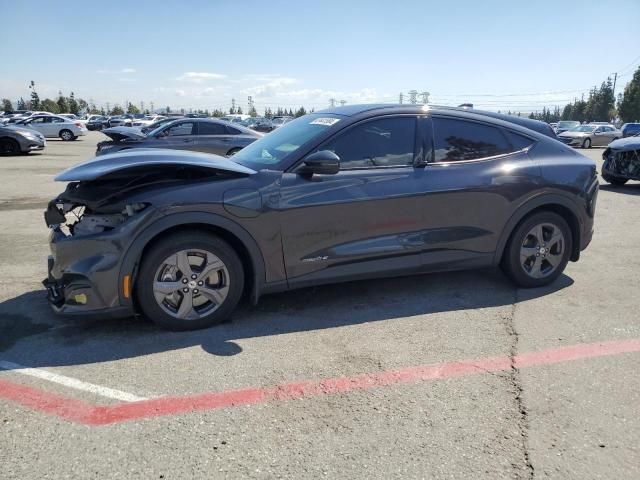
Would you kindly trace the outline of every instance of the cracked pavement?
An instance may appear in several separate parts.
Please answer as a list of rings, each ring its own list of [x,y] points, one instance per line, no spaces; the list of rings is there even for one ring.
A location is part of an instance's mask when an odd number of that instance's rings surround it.
[[[640,184],[632,182],[623,189],[604,186],[599,195],[594,242],[552,287],[518,291],[497,271],[461,272],[352,283],[265,296],[257,307],[243,306],[231,322],[206,331],[175,333],[161,331],[139,319],[101,322],[58,318],[49,313],[39,281],[46,275],[47,234],[41,214],[47,201],[63,188],[52,181],[53,173],[90,156],[101,134],[95,132],[76,142],[49,141],[46,154],[4,159],[0,165],[0,222],[12,228],[0,231],[0,260],[5,272],[0,282],[0,359],[148,398],[278,385],[301,380],[317,380],[469,359],[509,358],[511,369],[284,401],[274,401],[92,427],[74,423],[0,399],[0,461],[3,478],[369,478],[606,479],[640,477],[640,353],[629,353],[518,369],[513,359],[519,354],[593,342],[640,338],[640,321],[637,314],[640,261],[633,253],[640,241]],[[13,371],[0,371],[0,379],[95,404],[113,404],[113,400]],[[599,160],[601,148],[581,152]]]

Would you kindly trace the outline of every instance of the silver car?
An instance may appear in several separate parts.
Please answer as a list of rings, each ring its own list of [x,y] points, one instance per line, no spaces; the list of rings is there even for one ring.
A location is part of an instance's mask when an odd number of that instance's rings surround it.
[[[22,153],[27,153],[44,149],[46,145],[46,141],[43,135],[30,129],[11,126],[0,126],[0,154],[7,155],[16,155]]]
[[[582,125],[557,135],[559,140],[568,145],[584,148],[590,148],[593,146],[605,146],[617,139],[622,137],[622,133],[614,127],[609,125],[596,125],[591,124],[587,125]]]

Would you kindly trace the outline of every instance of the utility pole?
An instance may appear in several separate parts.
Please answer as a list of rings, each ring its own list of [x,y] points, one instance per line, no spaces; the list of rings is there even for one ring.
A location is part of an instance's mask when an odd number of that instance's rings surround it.
[[[329,100],[330,104],[330,107],[335,107],[336,99],[334,98],[330,98]]]
[[[236,109],[235,103],[235,98],[232,98],[232,106],[231,108],[233,113],[235,113]]]
[[[145,109],[144,111],[144,103],[142,100],[140,103],[140,112],[143,113],[144,113]]]
[[[405,94],[401,93],[399,95],[399,104],[403,104],[404,95]]]
[[[150,110],[153,115],[154,111],[154,102],[150,102],[150,109],[152,110]]]
[[[618,73],[616,71],[614,74],[613,90],[612,94],[613,92],[614,102],[615,100],[615,90],[616,86],[617,78]]]
[[[346,100],[342,99],[341,101],[340,99],[340,105],[343,106],[347,103]]]
[[[416,90],[412,90],[408,92],[410,100],[409,100],[411,104],[417,104],[417,96],[418,92]]]
[[[110,104],[109,102],[106,102],[107,115],[109,115],[111,111]]]
[[[248,96],[248,109],[247,113],[251,112],[253,110],[254,106],[254,105],[253,101],[252,96]]]
[[[420,97],[421,95],[423,99],[423,104],[428,104],[429,97],[430,93],[426,91],[424,91],[420,93]]]

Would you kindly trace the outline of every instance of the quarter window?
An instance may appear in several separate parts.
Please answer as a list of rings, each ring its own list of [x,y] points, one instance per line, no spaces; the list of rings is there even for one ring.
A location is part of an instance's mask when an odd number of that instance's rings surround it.
[[[340,158],[341,169],[368,168],[396,166],[408,166],[413,164],[414,154],[416,119],[412,117],[396,117],[394,118],[385,118],[367,122],[350,129],[344,133],[339,134],[319,149],[332,151]]]
[[[435,162],[448,162],[478,159],[510,153],[513,149],[499,128],[479,123],[454,119],[433,117],[433,121],[435,152]]]
[[[226,126],[227,133],[231,135],[238,135],[242,133],[241,131],[237,129],[232,127]]]

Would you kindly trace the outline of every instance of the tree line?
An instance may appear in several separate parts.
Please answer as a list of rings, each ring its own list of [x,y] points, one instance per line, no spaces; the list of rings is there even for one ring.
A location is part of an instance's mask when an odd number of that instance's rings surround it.
[[[640,67],[637,68],[632,79],[618,96],[617,101],[614,95],[613,84],[610,77],[589,92],[587,99],[577,99],[561,108],[556,106],[552,109],[544,107],[541,112],[532,112],[528,117],[550,123],[562,120],[574,120],[582,122],[599,121],[610,121],[617,116],[624,122],[640,122]],[[115,115],[145,113],[154,113],[147,109],[143,111],[134,104],[127,102],[124,108],[116,104],[111,108],[97,107],[80,98],[76,98],[73,91],[67,97],[59,90],[57,99],[46,98],[41,100],[36,90],[35,81],[30,81],[29,86],[31,93],[29,101],[20,98],[16,104],[16,110],[41,110],[56,113]],[[190,110],[180,109],[179,114],[196,113],[216,117],[222,117],[229,114],[244,114],[241,106],[232,106],[228,111],[221,109]],[[264,117],[284,116],[299,117],[309,112],[302,106],[296,110],[279,107],[275,110],[268,106],[264,110]],[[2,107],[4,111],[14,111],[14,106],[8,98],[2,98]],[[252,105],[247,113],[253,117],[258,116],[257,110]],[[168,105],[163,113],[174,113]],[[509,115],[521,116],[521,113],[508,111]]]

